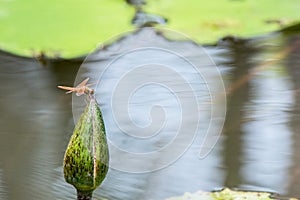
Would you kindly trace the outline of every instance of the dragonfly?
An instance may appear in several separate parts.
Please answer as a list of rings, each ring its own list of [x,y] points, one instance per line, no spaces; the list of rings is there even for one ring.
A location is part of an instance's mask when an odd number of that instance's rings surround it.
[[[76,93],[77,96],[80,96],[84,94],[91,95],[95,94],[94,93],[94,90],[90,88],[89,87],[94,84],[87,84],[89,80],[89,78],[87,78],[75,87],[62,86],[58,86],[58,88],[65,90],[69,90],[65,93],[68,94],[73,92]]]

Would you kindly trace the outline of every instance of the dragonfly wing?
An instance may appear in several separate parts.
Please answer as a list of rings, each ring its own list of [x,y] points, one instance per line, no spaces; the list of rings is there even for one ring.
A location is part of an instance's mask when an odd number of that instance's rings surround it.
[[[98,80],[97,82],[88,84],[85,86],[89,87],[97,84],[101,81]]]
[[[89,80],[89,77],[87,78],[78,85],[76,86],[77,88],[85,86]]]

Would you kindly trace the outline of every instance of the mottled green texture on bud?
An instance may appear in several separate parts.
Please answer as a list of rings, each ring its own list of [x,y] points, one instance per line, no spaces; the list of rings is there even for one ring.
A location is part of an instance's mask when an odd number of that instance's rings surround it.
[[[99,106],[93,96],[86,107],[84,112],[81,116],[75,128],[72,136],[65,153],[64,162],[64,176],[66,181],[74,186],[77,190],[77,194],[85,194],[91,197],[93,190],[97,188],[101,183],[105,177],[107,173],[108,169],[109,155],[107,142],[106,137],[104,124]]]

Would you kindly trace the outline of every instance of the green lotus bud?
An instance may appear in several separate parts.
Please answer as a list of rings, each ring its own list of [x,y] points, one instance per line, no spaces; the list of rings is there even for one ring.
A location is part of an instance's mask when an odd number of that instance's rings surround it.
[[[91,97],[89,102],[75,127],[74,131],[67,148],[64,158],[64,176],[66,181],[74,186],[77,190],[78,199],[92,199],[92,192],[99,186],[106,176],[108,169],[109,155],[103,119],[100,109],[94,97]]]

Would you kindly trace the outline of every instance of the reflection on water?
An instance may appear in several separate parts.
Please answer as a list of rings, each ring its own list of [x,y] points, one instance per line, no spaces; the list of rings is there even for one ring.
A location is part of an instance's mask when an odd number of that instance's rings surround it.
[[[299,93],[300,83],[300,78],[299,80],[300,72],[299,68],[300,64],[300,60],[299,58],[300,52],[300,48],[296,48],[288,55],[284,63],[287,69],[289,75],[289,79],[292,83],[294,103],[293,108],[291,109],[289,126],[292,133],[293,144],[293,148],[291,157],[293,160],[293,165],[290,170],[290,178],[288,182],[289,184],[288,189],[288,193],[296,194],[300,196],[299,192],[300,178],[300,159],[299,155],[300,147],[299,143],[300,117],[299,113],[300,103],[300,97]],[[287,42],[287,46],[291,46],[300,41],[300,36],[295,36],[293,37],[286,38]]]
[[[4,184],[3,175],[1,168],[0,170],[0,199],[7,199],[6,193],[7,189]]]
[[[229,94],[227,100],[227,116],[222,135],[212,152],[203,159],[198,158],[203,136],[200,129],[206,129],[210,117],[209,100],[205,87],[197,89],[201,102],[199,108],[201,112],[199,127],[200,133],[193,143],[180,159],[168,167],[151,173],[128,173],[111,169],[101,187],[95,191],[94,198],[106,197],[110,199],[160,199],[198,190],[210,190],[226,186],[240,188],[272,191],[291,196],[299,196],[300,156],[296,153],[300,150],[299,123],[300,84],[298,76],[300,60],[298,48],[290,52],[286,59],[263,69]],[[43,66],[35,60],[16,57],[0,53],[0,107],[1,113],[0,126],[0,199],[75,199],[75,189],[64,181],[62,173],[63,154],[73,129],[72,98],[56,88],[56,85],[73,85],[80,62],[49,62],[47,66]],[[206,47],[207,51],[218,65],[227,87],[234,84],[265,60],[300,38],[273,36],[269,38],[233,43],[229,41],[217,47]],[[107,127],[109,139],[119,145],[132,151],[146,152],[164,146],[171,136],[166,129],[165,134],[142,143],[130,140],[111,125],[109,97],[110,86],[119,75],[119,71],[114,70],[105,75],[97,94]],[[151,93],[156,88],[146,87],[147,92],[140,91],[133,96],[132,109],[136,115],[131,117],[143,125],[149,124],[149,108],[145,109],[145,119],[141,109],[159,103],[163,105],[170,101],[168,119],[175,118],[165,126],[176,126],[177,115],[171,115],[176,102],[165,88],[158,90],[163,94],[157,97]],[[93,76],[93,66],[104,65],[120,54],[119,49],[117,45],[110,47],[115,51],[110,55],[111,49],[100,51],[98,61],[93,61],[92,68],[84,74]],[[176,65],[177,61],[173,66],[187,76],[194,85],[201,85],[202,79],[192,79],[194,73]],[[131,160],[139,166],[156,164],[164,158],[158,157],[151,163]],[[125,41],[131,45],[138,35],[132,34]],[[193,52],[198,52],[198,46],[190,46],[190,57],[193,58]],[[212,73],[210,81],[215,79]],[[270,44],[277,44],[270,48]],[[146,78],[145,74],[140,75]]]
[[[244,119],[247,123],[243,123],[242,130],[244,134],[242,138],[243,148],[243,159],[242,168],[243,184],[247,184],[247,188],[253,189],[262,188],[270,189],[277,192],[284,193],[288,187],[289,173],[289,169],[292,164],[292,157],[291,159],[293,141],[292,137],[292,133],[289,127],[289,123],[291,119],[289,112],[291,111],[294,102],[291,82],[286,71],[284,66],[280,65],[269,68],[257,74],[251,81],[251,97],[249,102],[245,106],[246,113]]]

